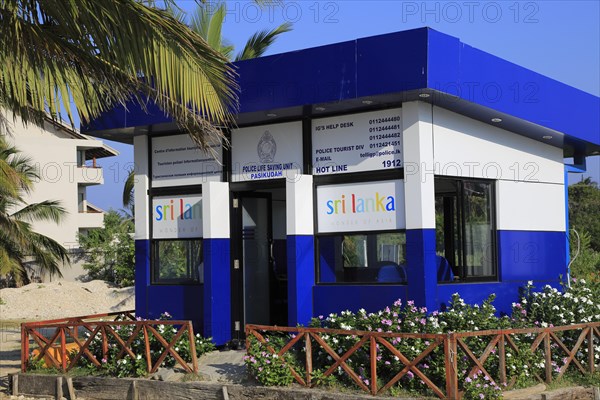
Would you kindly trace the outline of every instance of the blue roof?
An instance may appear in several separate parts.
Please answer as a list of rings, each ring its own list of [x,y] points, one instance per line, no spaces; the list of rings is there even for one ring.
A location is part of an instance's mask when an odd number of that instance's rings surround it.
[[[494,117],[503,118],[499,127],[539,140],[550,133],[554,136],[550,143],[564,148],[566,155],[590,155],[600,151],[600,98],[462,43],[459,39],[428,28],[420,28],[237,62],[240,87],[238,121],[239,125],[263,123],[309,115],[316,116],[367,109],[363,100],[371,100],[371,108],[417,99],[424,100],[487,123]],[[114,140],[130,141],[137,128],[173,122],[153,105],[148,106],[148,115],[137,105],[128,103],[127,108],[117,107],[82,127],[82,132]],[[428,93],[431,97],[424,99],[418,95]],[[266,114],[277,114],[275,120]]]

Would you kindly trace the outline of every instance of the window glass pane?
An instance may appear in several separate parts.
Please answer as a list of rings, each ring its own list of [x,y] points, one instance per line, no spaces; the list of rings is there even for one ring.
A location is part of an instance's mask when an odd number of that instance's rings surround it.
[[[492,243],[493,237],[491,215],[491,188],[489,184],[485,183],[465,181],[463,186],[464,196],[464,240],[465,262],[466,274],[469,276],[490,276],[494,275],[492,254]]]
[[[404,232],[395,232],[393,233],[382,233],[320,236],[318,240],[319,252],[319,282],[324,283],[406,283],[406,237]]]
[[[438,274],[438,281],[443,282],[481,277],[495,277],[497,273],[494,248],[495,236],[493,225],[493,215],[492,182],[443,178],[435,178],[436,247]]]
[[[197,239],[193,240],[165,240],[155,241],[154,274],[153,274],[155,283],[183,282],[196,283],[201,283],[203,275],[203,267],[202,240]]]
[[[368,267],[367,250],[367,235],[355,235],[353,236],[343,236],[342,249],[343,265],[347,268]]]

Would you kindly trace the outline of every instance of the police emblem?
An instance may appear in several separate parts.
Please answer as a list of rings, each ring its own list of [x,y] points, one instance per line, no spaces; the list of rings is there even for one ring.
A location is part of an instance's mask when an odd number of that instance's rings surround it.
[[[273,162],[277,150],[277,146],[275,141],[273,137],[270,132],[266,130],[261,137],[258,143],[257,148],[257,152],[259,159],[261,163],[268,163]]]

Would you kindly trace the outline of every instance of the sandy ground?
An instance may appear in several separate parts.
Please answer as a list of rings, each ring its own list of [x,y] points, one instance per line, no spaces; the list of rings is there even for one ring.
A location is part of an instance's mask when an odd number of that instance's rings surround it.
[[[42,284],[34,283],[18,288],[0,289],[0,321],[15,320],[42,320],[95,314],[134,309],[134,291],[132,287],[120,289],[113,287],[102,281],[93,281],[85,283],[77,282],[63,282],[60,281]]]
[[[8,374],[19,371],[20,367],[20,321],[43,320],[104,313],[134,309],[134,288],[115,288],[102,281],[93,281],[85,283],[77,282],[58,282],[39,284],[35,283],[19,288],[0,289],[0,399],[11,398],[6,396],[6,391],[8,384]]]

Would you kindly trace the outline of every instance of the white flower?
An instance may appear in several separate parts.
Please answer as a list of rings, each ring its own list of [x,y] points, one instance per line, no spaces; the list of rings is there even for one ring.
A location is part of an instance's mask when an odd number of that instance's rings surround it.
[[[533,281],[531,280],[530,280],[527,282],[528,286],[532,286],[533,285]]]

